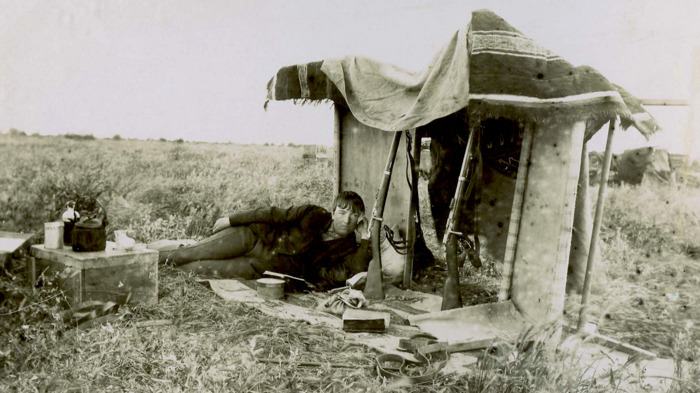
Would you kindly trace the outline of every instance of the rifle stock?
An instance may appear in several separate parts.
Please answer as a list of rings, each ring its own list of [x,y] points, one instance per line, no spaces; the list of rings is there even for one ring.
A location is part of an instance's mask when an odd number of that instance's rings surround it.
[[[372,250],[373,258],[369,265],[364,292],[366,298],[372,300],[383,300],[385,296],[383,291],[382,280],[381,254],[380,241],[382,219],[392,173],[393,167],[399,144],[403,132],[395,132],[390,149],[381,184],[377,196],[370,221],[370,227]]]
[[[469,134],[455,195],[451,203],[445,234],[443,239],[446,249],[446,254],[448,273],[443,292],[443,299],[441,309],[446,310],[462,307],[462,302],[459,279],[457,244],[457,239],[455,235],[462,234],[455,232],[455,228],[458,228],[459,220],[459,208],[463,198],[468,171],[470,166],[471,156],[476,131],[472,129]]]

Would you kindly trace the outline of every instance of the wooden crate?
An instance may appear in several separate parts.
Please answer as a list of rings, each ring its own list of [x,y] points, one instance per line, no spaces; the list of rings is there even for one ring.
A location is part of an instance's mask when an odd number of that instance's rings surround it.
[[[0,265],[7,267],[6,264],[9,263],[13,255],[23,248],[26,248],[33,237],[33,234],[28,234],[13,232],[0,231]]]
[[[64,290],[70,304],[74,305],[87,300],[112,301],[124,304],[127,300],[131,303],[154,304],[158,302],[158,251],[145,249],[127,251],[114,249],[114,243],[108,242],[106,250],[97,252],[75,252],[68,248],[55,250],[45,249],[44,245],[35,245],[31,247],[31,252],[35,259],[35,265],[29,269],[37,275],[46,269],[58,273],[60,286]],[[30,275],[30,280],[35,283],[37,278]]]

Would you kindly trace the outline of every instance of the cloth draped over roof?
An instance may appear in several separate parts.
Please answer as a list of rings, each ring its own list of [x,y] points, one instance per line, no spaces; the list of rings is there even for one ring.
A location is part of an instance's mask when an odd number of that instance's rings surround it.
[[[589,136],[615,115],[620,116],[623,129],[633,124],[646,138],[659,129],[654,119],[632,95],[609,81],[593,68],[586,66],[576,67],[534,42],[488,9],[472,12],[471,22],[453,35],[449,42],[436,54],[428,67],[421,72],[413,73],[392,65],[359,56],[331,59],[281,68],[268,84],[268,100],[329,100],[347,107],[360,122],[375,128],[388,131],[399,131],[425,125],[436,119],[455,113],[466,108],[469,118],[477,121],[500,117],[541,122],[588,121]]]

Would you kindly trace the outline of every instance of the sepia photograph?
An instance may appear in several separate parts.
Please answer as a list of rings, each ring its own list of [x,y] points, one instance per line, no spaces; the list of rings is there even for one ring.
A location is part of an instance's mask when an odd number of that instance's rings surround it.
[[[0,391],[15,392],[590,392],[700,393],[700,264],[700,26],[700,3],[693,0],[355,0],[167,0],[0,0]]]

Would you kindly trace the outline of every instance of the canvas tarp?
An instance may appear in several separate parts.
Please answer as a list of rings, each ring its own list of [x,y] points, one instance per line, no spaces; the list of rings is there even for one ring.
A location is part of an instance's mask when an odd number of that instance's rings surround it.
[[[467,28],[457,32],[423,72],[415,74],[387,64],[361,57],[354,56],[324,61],[321,69],[340,91],[354,116],[364,124],[383,130],[400,131],[424,125],[435,119],[454,113],[468,104],[469,72],[467,45]]]
[[[576,67],[528,38],[490,10],[473,11],[471,22],[452,36],[451,40],[439,51],[425,70],[415,73],[368,58],[352,56],[284,67],[268,83],[268,100],[331,100],[347,107],[360,122],[382,130],[397,131],[417,127],[465,108],[474,125],[487,118],[527,119],[538,122],[563,121],[589,121],[588,137],[608,120],[616,115],[620,116],[624,128],[632,124],[647,137],[658,129],[657,124],[633,96],[609,81],[593,68],[585,66]]]

